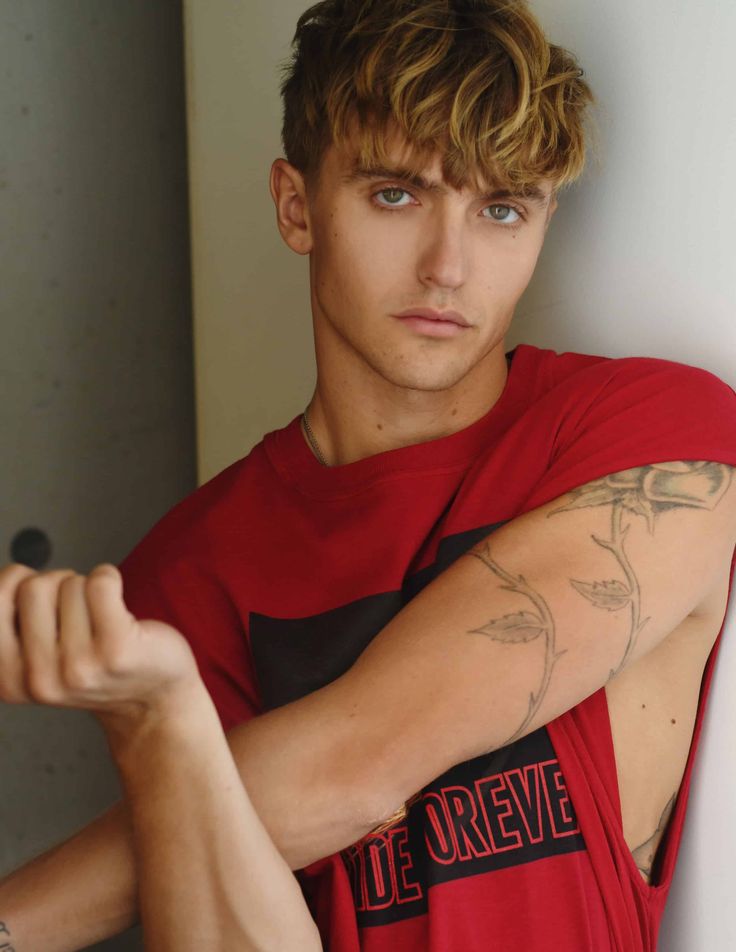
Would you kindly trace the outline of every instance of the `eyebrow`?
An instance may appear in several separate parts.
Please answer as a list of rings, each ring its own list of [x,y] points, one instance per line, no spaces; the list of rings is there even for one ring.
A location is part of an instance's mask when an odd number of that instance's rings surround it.
[[[404,183],[426,192],[445,193],[449,190],[443,183],[433,182],[423,176],[403,167],[371,166],[363,166],[356,164],[351,171],[343,176],[342,181],[346,184],[367,180],[390,179]],[[506,189],[496,189],[486,193],[480,193],[476,196],[485,201],[508,199],[530,202],[542,208],[547,207],[549,196],[536,185],[531,185],[522,192],[516,192]]]

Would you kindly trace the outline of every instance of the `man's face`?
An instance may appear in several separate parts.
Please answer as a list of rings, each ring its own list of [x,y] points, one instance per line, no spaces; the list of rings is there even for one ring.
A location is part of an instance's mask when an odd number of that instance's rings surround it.
[[[399,143],[391,148],[388,169],[367,171],[356,167],[351,156],[330,146],[323,158],[315,194],[307,194],[310,236],[310,269],[317,348],[324,358],[339,355],[340,366],[360,367],[398,388],[425,391],[450,390],[474,370],[480,379],[486,371],[482,363],[503,341],[517,302],[531,278],[555,204],[549,183],[540,183],[537,201],[496,193],[491,185],[480,193],[471,188],[453,189],[443,182],[439,154],[425,167],[419,179],[409,179],[403,171],[406,148]],[[439,336],[439,325],[397,318],[417,308],[456,312],[469,326],[444,325],[448,336]]]

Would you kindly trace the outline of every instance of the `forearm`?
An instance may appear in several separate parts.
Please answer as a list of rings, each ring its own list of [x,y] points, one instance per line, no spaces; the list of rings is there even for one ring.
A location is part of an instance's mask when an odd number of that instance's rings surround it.
[[[380,766],[356,732],[350,690],[343,677],[308,696],[267,713],[233,729],[227,735],[233,757],[259,817],[292,869],[299,869],[354,844],[395,812],[402,804],[395,801],[392,791],[385,792],[376,783]]]
[[[252,804],[288,866],[294,871],[357,841],[384,818],[384,811],[373,809],[373,799],[364,797],[365,777],[371,773],[352,740],[349,716],[337,716],[324,723],[316,717],[317,706],[305,713],[305,697],[295,712],[287,705],[230,731],[227,738],[240,774],[247,787]],[[36,859],[0,882],[0,920],[9,925],[16,952],[73,952],[115,934],[137,921],[136,872],[128,807],[122,802],[64,843]],[[308,722],[312,726],[308,737],[303,729]]]
[[[0,920],[4,923],[10,938],[4,937],[17,952],[73,952],[116,934],[133,925],[137,917],[136,885],[131,831],[126,808],[119,802],[92,822],[81,832],[18,869],[0,882]]]
[[[138,879],[140,910],[146,947],[161,952],[207,949],[231,952],[264,952],[274,950],[309,952],[323,948],[295,877],[265,830],[243,786],[209,696],[201,688],[187,694],[172,712],[145,721],[131,732],[110,734],[111,748],[121,774],[131,818]]]

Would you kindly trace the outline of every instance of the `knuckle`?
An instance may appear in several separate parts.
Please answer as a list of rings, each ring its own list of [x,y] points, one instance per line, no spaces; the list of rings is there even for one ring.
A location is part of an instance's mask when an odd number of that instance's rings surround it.
[[[13,676],[9,665],[4,664],[0,664],[0,700],[12,703],[13,697],[18,691],[18,678]]]
[[[57,583],[68,577],[72,577],[77,574],[75,570],[71,568],[58,568],[60,569],[51,570],[43,574],[50,582],[55,582]]]
[[[84,584],[84,578],[77,573],[73,573],[68,575],[61,580],[59,587],[60,592],[78,588]]]
[[[128,653],[124,645],[116,640],[110,640],[100,646],[100,656],[106,670],[112,675],[125,675],[128,671],[130,666]]]
[[[111,579],[118,575],[118,569],[116,565],[110,562],[103,562],[96,565],[92,570],[92,574],[96,574],[96,577],[102,576]]]
[[[71,691],[83,693],[92,689],[96,684],[97,680],[94,669],[87,659],[74,658],[63,660],[61,671],[63,682]]]
[[[25,690],[12,683],[6,682],[0,679],[0,700],[5,703],[16,704],[27,703],[29,699]]]
[[[44,704],[53,704],[57,702],[59,697],[54,679],[46,672],[31,669],[27,674],[26,683],[27,694],[32,701]]]
[[[16,586],[16,602],[25,606],[34,605],[52,598],[61,584],[76,574],[72,569],[61,569],[43,573],[35,572],[20,579]]]
[[[0,588],[6,588],[10,585],[17,584],[17,579],[25,576],[38,574],[37,571],[21,563],[10,563],[0,568]]]
[[[28,601],[36,598],[44,585],[44,577],[37,573],[35,575],[26,577],[21,579],[16,588],[16,599],[21,600]]]
[[[98,593],[107,589],[110,581],[110,577],[103,573],[96,573],[86,576],[85,581],[85,586],[88,592]]]
[[[24,578],[18,583],[16,591],[16,602],[25,606],[32,605],[36,605],[41,602],[48,600],[52,587],[48,575],[37,573],[35,575]]]
[[[32,573],[22,578],[18,584],[18,588],[41,589],[54,588],[65,578],[76,574],[74,570],[64,568],[41,572],[30,570]]]
[[[18,652],[3,652],[0,658],[0,682],[6,687],[19,687],[25,690],[25,671],[23,662]],[[0,742],[3,735],[1,728],[0,730]]]

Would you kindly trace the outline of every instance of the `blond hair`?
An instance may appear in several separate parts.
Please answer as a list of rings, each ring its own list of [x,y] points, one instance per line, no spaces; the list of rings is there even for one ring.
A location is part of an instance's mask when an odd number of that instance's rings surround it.
[[[493,182],[521,193],[546,177],[557,191],[581,175],[586,161],[586,108],[594,97],[573,55],[548,41],[525,0],[323,0],[307,9],[298,20],[291,59],[285,66],[281,89],[284,107],[282,136],[286,158],[309,179],[316,179],[324,150],[331,144],[346,148],[357,128],[357,159],[361,166],[387,165],[386,144],[389,127],[399,131],[412,148],[410,171],[420,173],[430,155],[441,149],[445,181],[458,188],[468,183]]]

